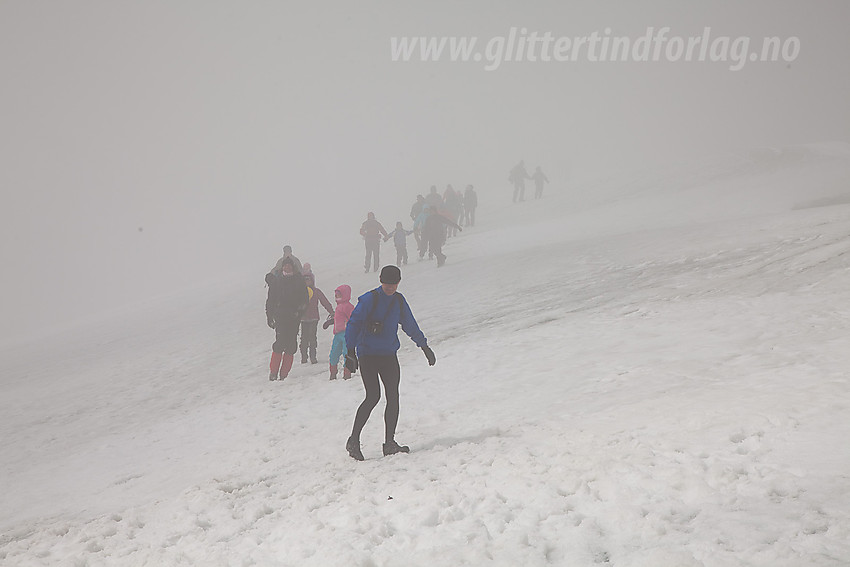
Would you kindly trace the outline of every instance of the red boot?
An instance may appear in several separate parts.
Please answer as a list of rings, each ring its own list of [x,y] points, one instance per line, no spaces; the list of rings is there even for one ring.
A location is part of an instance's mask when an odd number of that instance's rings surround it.
[[[270,373],[269,380],[274,381],[278,379],[278,373],[281,365],[282,357],[281,353],[272,352],[270,364]]]
[[[335,365],[331,365],[329,366],[330,374],[330,380],[336,380],[338,375],[338,367]]]
[[[286,378],[292,366],[294,358],[294,355],[286,353],[284,353],[282,358],[282,362],[280,370],[280,381]]]

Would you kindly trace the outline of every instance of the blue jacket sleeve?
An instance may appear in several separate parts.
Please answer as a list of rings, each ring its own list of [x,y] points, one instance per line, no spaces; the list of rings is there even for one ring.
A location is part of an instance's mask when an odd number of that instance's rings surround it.
[[[427,340],[423,333],[420,329],[405,298],[402,303],[400,321],[403,331],[410,337],[417,346],[421,348],[427,346]]]
[[[372,299],[371,294],[365,294],[358,299],[358,302],[351,314],[350,318],[346,326],[345,336],[346,348],[350,350],[357,347],[361,339],[365,323],[365,319],[370,309]]]

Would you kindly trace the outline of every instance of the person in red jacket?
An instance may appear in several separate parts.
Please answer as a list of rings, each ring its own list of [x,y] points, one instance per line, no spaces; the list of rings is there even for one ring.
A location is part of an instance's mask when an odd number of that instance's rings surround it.
[[[301,337],[300,348],[302,365],[306,363],[309,355],[309,359],[312,364],[317,364],[317,330],[319,319],[319,302],[331,316],[334,312],[334,308],[323,292],[315,286],[315,277],[308,262],[303,267],[303,274],[310,297],[307,307],[301,318]]]

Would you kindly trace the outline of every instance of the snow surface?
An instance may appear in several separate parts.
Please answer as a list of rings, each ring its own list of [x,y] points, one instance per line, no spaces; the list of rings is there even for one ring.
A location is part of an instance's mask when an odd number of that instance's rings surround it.
[[[559,191],[519,205],[484,201],[478,224],[447,244],[447,266],[412,261],[400,286],[439,360],[432,369],[410,341],[402,340],[402,409],[397,438],[412,448],[411,454],[381,458],[382,403],[362,434],[365,463],[351,461],[343,447],[363,391],[359,380],[328,382],[326,364],[330,332],[320,334],[321,365],[298,365],[282,384],[266,380],[271,331],[264,325],[262,272],[205,288],[30,344],[5,347],[2,353],[0,565],[226,565],[260,566],[607,565],[619,567],[850,566],[850,348],[850,147],[837,144],[760,151]],[[325,293],[346,282],[359,294],[375,286],[376,277],[358,272],[360,259],[329,251],[325,258],[308,258]]]

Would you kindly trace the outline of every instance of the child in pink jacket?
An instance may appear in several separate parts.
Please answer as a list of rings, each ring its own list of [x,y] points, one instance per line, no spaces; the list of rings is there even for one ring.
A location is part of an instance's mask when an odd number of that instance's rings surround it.
[[[330,353],[330,380],[337,380],[338,366],[340,359],[347,352],[345,340],[345,334],[346,326],[353,310],[355,306],[350,302],[351,294],[351,290],[350,286],[343,284],[336,288],[334,294],[337,305],[333,315],[333,331],[334,335]],[[351,372],[346,368],[344,368],[343,379],[347,379],[351,378]],[[325,328],[329,327],[330,319],[322,326]]]

